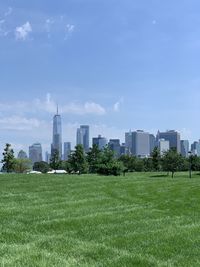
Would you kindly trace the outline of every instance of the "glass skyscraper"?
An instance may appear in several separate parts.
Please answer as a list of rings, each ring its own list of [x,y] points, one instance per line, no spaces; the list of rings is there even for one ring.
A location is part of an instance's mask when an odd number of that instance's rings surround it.
[[[89,126],[87,125],[81,125],[80,128],[77,129],[77,140],[76,144],[78,145],[79,144],[83,145],[84,151],[87,152],[89,151]]]
[[[57,108],[57,113],[53,118],[53,135],[51,149],[51,157],[57,151],[59,154],[60,160],[62,157],[62,130],[61,121],[61,117],[58,113],[58,109]]]

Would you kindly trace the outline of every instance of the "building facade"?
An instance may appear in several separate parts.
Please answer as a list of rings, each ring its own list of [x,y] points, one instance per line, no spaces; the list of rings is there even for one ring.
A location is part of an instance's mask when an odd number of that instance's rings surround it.
[[[98,137],[96,137],[92,138],[92,145],[97,145],[100,150],[102,150],[105,146],[106,148],[106,146],[108,143],[106,138],[101,136],[100,134]]]
[[[189,141],[187,140],[181,140],[181,155],[184,157],[188,157],[189,156],[188,151],[189,153]]]
[[[58,113],[58,109],[57,111],[57,113],[53,118],[53,133],[51,149],[51,157],[53,156],[55,152],[58,152],[60,160],[62,157],[62,132],[61,117]]]
[[[174,130],[169,130],[171,131],[161,132],[158,131],[156,138],[157,142],[160,139],[164,139],[168,141],[169,141],[169,143],[170,149],[174,149],[178,152],[176,153],[181,153],[180,142],[180,133],[178,133],[178,132]]]
[[[161,156],[163,156],[165,152],[169,151],[170,147],[170,144],[168,140],[163,139],[159,139],[158,142],[158,146],[160,153]]]
[[[114,152],[114,156],[117,158],[120,157],[121,152],[121,148],[120,141],[119,139],[110,139],[108,145],[110,149]]]
[[[79,144],[83,145],[84,151],[87,152],[89,151],[89,126],[87,125],[81,125],[80,128],[77,129],[77,139],[76,143],[77,145]]]
[[[64,151],[63,158],[64,160],[68,160],[71,153],[71,142],[64,142]]]
[[[39,162],[42,161],[42,147],[40,143],[37,143],[33,144],[33,145],[29,147],[29,158],[31,161],[33,165],[35,162]]]
[[[125,144],[128,152],[127,153],[132,155],[135,156],[143,158],[145,157],[149,157],[150,153],[150,140],[149,133],[142,130],[137,130],[137,131],[126,133],[125,134]]]

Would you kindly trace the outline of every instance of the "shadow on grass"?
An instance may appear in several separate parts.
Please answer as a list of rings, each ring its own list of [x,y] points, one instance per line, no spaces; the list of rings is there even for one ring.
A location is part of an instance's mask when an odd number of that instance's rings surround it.
[[[170,176],[166,174],[157,174],[149,176],[152,178],[163,178],[164,177],[165,178]]]

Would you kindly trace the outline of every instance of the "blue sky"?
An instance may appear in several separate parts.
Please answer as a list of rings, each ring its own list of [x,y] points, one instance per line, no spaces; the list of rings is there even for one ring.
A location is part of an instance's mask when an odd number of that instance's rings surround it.
[[[200,4],[198,0],[68,0],[51,1],[43,0],[26,1],[22,0],[9,1],[1,0],[0,5],[0,74],[0,149],[7,142],[12,143],[16,151],[22,148],[27,151],[28,145],[37,142],[42,142],[44,150],[49,150],[52,136],[52,117],[56,109],[56,103],[59,104],[63,122],[63,141],[71,141],[74,145],[76,129],[80,124],[89,124],[91,128],[91,137],[100,134],[109,138],[119,138],[124,139],[124,132],[130,129],[142,129],[154,133],[158,130],[175,129],[181,131],[181,137],[192,141],[200,138],[200,129],[198,121],[200,114],[200,74]]]

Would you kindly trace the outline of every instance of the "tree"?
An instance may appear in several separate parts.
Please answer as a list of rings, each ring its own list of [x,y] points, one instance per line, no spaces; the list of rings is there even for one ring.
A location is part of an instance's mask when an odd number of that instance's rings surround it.
[[[98,147],[97,145],[93,145],[92,149],[91,147],[90,149],[88,153],[87,152],[87,157],[86,157],[89,167],[89,172],[92,173],[96,173],[97,171],[98,165],[100,164],[101,156],[102,152],[101,151]]]
[[[15,157],[14,156],[14,152],[12,148],[11,149],[11,144],[7,143],[4,149],[3,155],[3,159],[2,159],[1,163],[3,163],[2,170],[9,173],[10,171],[11,173],[14,169],[14,161]]]
[[[50,164],[49,164],[52,169],[54,170],[58,170],[60,168],[61,162],[59,155],[59,151],[58,150],[54,150],[53,156],[52,154],[50,161]]]
[[[18,173],[24,173],[29,170],[31,169],[31,161],[29,159],[17,158],[19,159],[14,159],[14,161],[13,170]]]
[[[170,151],[165,152],[163,157],[162,160],[163,170],[167,171],[172,173],[172,178],[174,177],[174,173],[179,170],[180,170],[180,166],[182,165],[182,159],[181,155],[177,153],[178,152],[173,149],[168,150]]]
[[[71,164],[72,168],[74,171],[80,173],[78,174],[85,173],[88,171],[88,166],[85,155],[83,146],[80,144],[75,147],[75,151],[73,151],[69,157],[68,163],[69,162]]]
[[[158,147],[155,147],[151,154],[152,160],[153,169],[156,171],[159,171],[161,166],[161,157],[160,152]]]
[[[107,175],[120,175],[123,170],[124,170],[124,166],[122,162],[117,160],[114,156],[114,153],[108,146],[104,148],[101,154],[100,161],[100,162],[97,167],[97,172],[98,174]]]
[[[50,168],[48,163],[44,161],[39,161],[41,162],[35,162],[33,166],[33,170],[35,171],[39,171],[43,173],[47,173],[48,172]]]

